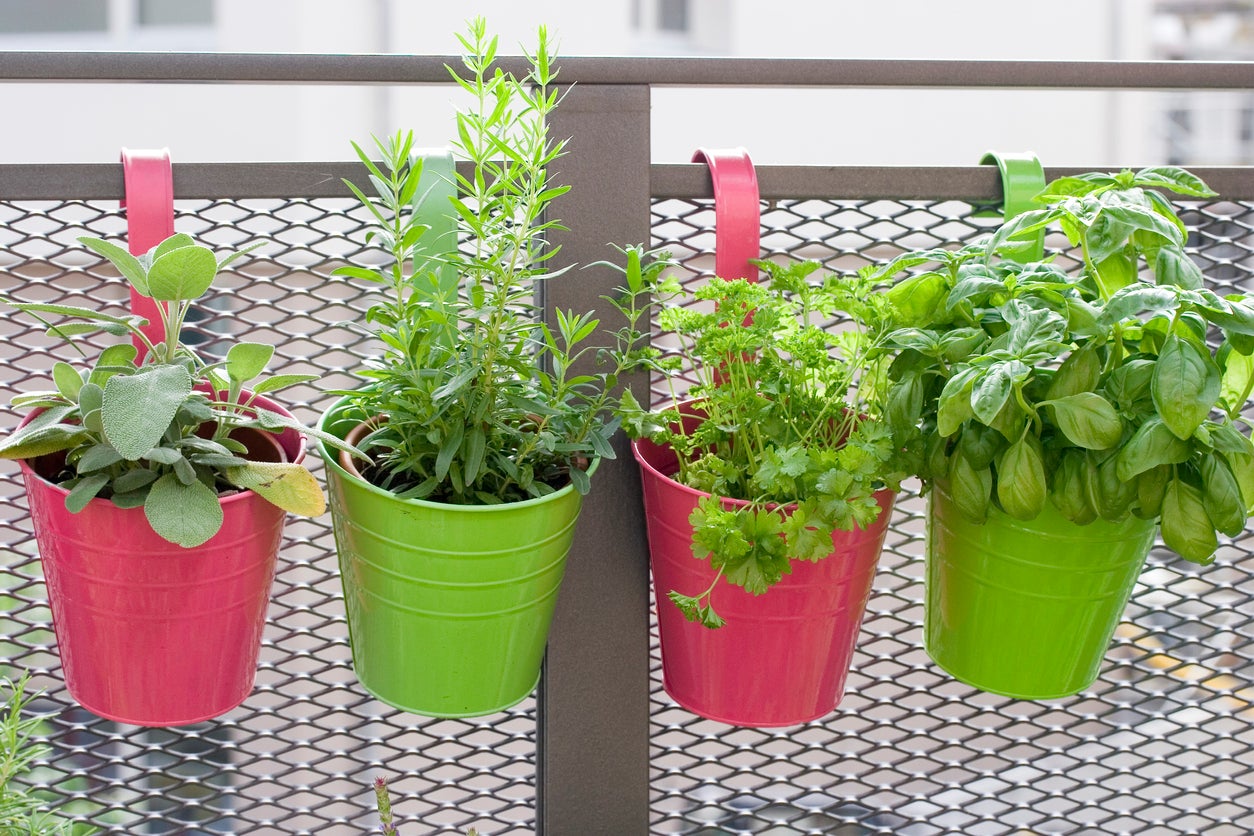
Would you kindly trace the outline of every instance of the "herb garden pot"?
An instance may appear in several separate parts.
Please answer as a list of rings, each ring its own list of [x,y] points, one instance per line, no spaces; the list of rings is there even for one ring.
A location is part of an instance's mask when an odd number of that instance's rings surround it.
[[[991,507],[985,524],[975,524],[964,517],[940,484],[931,491],[928,516],[925,627],[925,647],[932,659],[955,678],[988,692],[1021,699],[1049,699],[1077,694],[1094,681],[1155,536],[1155,523],[1132,517],[1118,524],[1099,519],[1085,526],[1072,523],[1048,502],[1039,517],[1024,522]]]
[[[773,727],[806,723],[832,712],[841,698],[895,497],[888,489],[874,495],[882,510],[873,527],[834,534],[832,554],[819,562],[792,561],[791,572],[759,597],[720,579],[713,596],[725,625],[714,630],[690,621],[666,598],[670,589],[695,590],[708,588],[717,574],[706,560],[693,558],[690,516],[705,494],[671,478],[679,469],[673,449],[638,439],[631,447],[640,466],[658,618],[665,690],[679,705],[703,717],[738,726]],[[723,499],[725,508],[745,504],[737,500]]]
[[[333,519],[356,675],[366,690],[385,703],[416,714],[441,717],[470,717],[501,711],[528,697],[537,685],[550,623],[583,498],[570,485],[542,498],[498,505],[455,505],[398,497],[351,473],[324,446]],[[344,422],[338,415],[347,403],[342,400],[323,415],[321,429],[340,435]]]
[[[43,569],[64,677],[72,698],[100,717],[143,726],[178,726],[221,716],[241,703],[251,692],[286,513],[249,490],[220,496],[224,519],[221,530],[203,545],[186,550],[158,536],[147,522],[143,508],[119,509],[106,499],[92,499],[79,514],[65,508],[66,489],[48,480],[61,466],[51,455],[20,462]],[[289,428],[276,436],[285,458],[296,463],[304,457],[305,438]],[[260,453],[250,451],[249,458],[273,461],[278,450],[266,448],[265,433],[256,433]],[[285,415],[289,413],[264,397],[256,397],[257,404]]]

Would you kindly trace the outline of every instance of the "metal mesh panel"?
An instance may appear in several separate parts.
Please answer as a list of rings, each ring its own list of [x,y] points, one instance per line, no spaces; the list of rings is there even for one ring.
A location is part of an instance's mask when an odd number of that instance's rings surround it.
[[[843,702],[827,720],[783,730],[734,729],[696,717],[677,707],[663,692],[657,644],[653,643],[651,816],[654,832],[693,834],[963,834],[983,836],[1018,833],[1235,834],[1254,832],[1254,683],[1254,536],[1223,539],[1214,565],[1202,569],[1155,545],[1096,684],[1075,698],[1030,703],[985,694],[948,677],[922,651],[924,503],[914,485],[898,501]],[[910,249],[970,239],[998,222],[963,202],[804,201],[763,204],[763,249],[766,253],[818,259],[832,270],[847,271]],[[1195,232],[1190,242],[1219,293],[1249,289],[1254,268],[1254,206],[1226,202],[1191,205],[1181,214]],[[685,284],[703,280],[713,270],[714,218],[711,202],[670,200],[654,202],[654,242],[682,261]]]
[[[1254,831],[1251,721],[1254,717],[1254,543],[1248,534],[1223,542],[1214,567],[1192,568],[1159,547],[1152,554],[1098,682],[1080,697],[1050,702],[1017,702],[976,692],[936,670],[921,651],[923,504],[912,492],[898,504],[844,703],[829,720],[782,731],[738,730],[696,719],[663,694],[655,647],[652,724],[652,829],[658,833],[1156,833]],[[114,833],[357,834],[374,826],[369,779],[383,773],[392,779],[398,815],[421,833],[477,826],[491,834],[526,834],[535,830],[535,704],[475,721],[432,721],[392,710],[364,694],[352,673],[329,520],[289,520],[254,695],[223,719],[178,730],[144,730],[100,720],[71,703],[61,681],[40,571],[16,469],[0,469],[1,629],[6,673],[31,668],[47,715],[39,735],[54,748],[37,775],[59,808]],[[176,226],[221,249],[263,239],[272,243],[221,280],[191,331],[209,353],[222,332],[274,343],[287,370],[319,372],[321,388],[347,386],[349,370],[370,347],[345,321],[360,318],[369,289],[328,275],[341,258],[359,260],[364,218],[351,200],[180,201]],[[842,271],[913,248],[967,238],[992,225],[963,202],[795,201],[764,207],[763,246],[768,253],[812,257]],[[76,235],[124,236],[114,203],[0,202],[0,292],[23,299],[124,305],[123,284],[74,242]],[[1185,211],[1202,264],[1223,290],[1246,289],[1254,267],[1252,206],[1213,201]],[[666,201],[654,204],[655,245],[670,247],[694,281],[712,269],[713,215],[708,202]],[[46,384],[56,345],[28,318],[0,317],[3,396]],[[306,422],[326,403],[315,387],[295,387],[282,398]]]
[[[179,729],[147,730],[102,720],[74,705],[63,685],[20,476],[9,466],[0,471],[0,545],[5,569],[0,573],[0,632],[7,676],[28,668],[45,694],[36,707],[47,715],[38,735],[53,747],[36,776],[59,809],[114,833],[358,834],[376,827],[370,781],[376,774],[389,776],[398,819],[454,833],[475,825],[485,833],[520,834],[535,832],[535,701],[480,720],[442,721],[417,717],[380,704],[363,691],[353,675],[329,515],[315,520],[288,520],[254,692],[242,706],[219,720]],[[351,386],[348,373],[372,347],[345,321],[358,320],[369,301],[368,288],[328,274],[345,257],[363,261],[364,219],[354,200],[179,201],[175,227],[220,250],[264,239],[268,245],[221,278],[199,309],[186,337],[211,355],[222,333],[277,345],[271,369],[321,374],[321,389]],[[115,204],[73,202],[0,203],[0,295],[97,307],[106,300],[116,313],[127,303],[124,283],[74,241],[78,235],[126,236]],[[0,389],[5,403],[13,392],[48,387],[51,364],[66,352],[27,316],[0,316]],[[280,399],[302,420],[312,424],[328,400],[312,385],[280,392]]]

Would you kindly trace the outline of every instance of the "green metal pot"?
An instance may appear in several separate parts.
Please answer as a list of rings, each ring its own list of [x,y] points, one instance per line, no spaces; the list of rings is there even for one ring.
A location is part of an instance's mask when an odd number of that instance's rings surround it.
[[[1077,694],[1094,680],[1154,539],[1156,524],[1133,517],[1116,524],[1099,519],[1083,527],[1068,520],[1049,503],[1037,519],[1021,522],[992,507],[983,526],[967,520],[939,484],[930,493],[928,518],[925,625],[925,648],[933,660],[955,678],[988,692],[1021,699],[1049,699]]]
[[[501,711],[530,695],[538,681],[550,623],[582,499],[571,486],[539,499],[492,506],[464,506],[398,498],[343,469],[335,453],[322,445],[355,670],[364,688],[386,704],[418,714],[441,717],[470,717]],[[347,404],[341,400],[322,416],[320,427],[339,436],[337,415]]]

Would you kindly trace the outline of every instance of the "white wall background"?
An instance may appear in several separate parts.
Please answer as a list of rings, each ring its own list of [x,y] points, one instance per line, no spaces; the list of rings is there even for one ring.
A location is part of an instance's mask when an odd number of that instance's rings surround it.
[[[1048,3],[1007,3],[1000,0],[882,0],[872,3],[822,0],[690,0],[690,35],[643,33],[632,28],[633,0],[355,0],[216,0],[212,29],[138,28],[131,23],[135,0],[111,0],[111,30],[98,36],[0,36],[0,51],[27,49],[208,49],[226,52],[396,53],[451,54],[458,49],[454,35],[469,16],[482,13],[511,53],[519,42],[533,43],[536,25],[545,21],[559,38],[563,55],[689,54],[770,57],[1026,59],[1094,60],[1151,58],[1151,3],[1146,0],[1054,0]],[[985,149],[1036,150],[1047,165],[1117,165],[1163,162],[1162,93],[1006,91],[660,89],[655,92],[652,124],[654,157],[659,162],[687,161],[695,147],[745,145],[759,163],[891,165],[974,163]],[[370,134],[412,128],[422,145],[443,145],[452,130],[453,89],[293,85],[268,87],[192,85],[0,85],[0,107],[7,118],[0,134],[0,162],[112,161],[121,147],[171,147],[175,161],[348,159],[350,139],[366,140]]]

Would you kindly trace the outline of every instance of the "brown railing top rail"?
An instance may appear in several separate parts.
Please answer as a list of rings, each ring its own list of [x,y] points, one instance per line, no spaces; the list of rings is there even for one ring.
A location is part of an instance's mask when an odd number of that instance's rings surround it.
[[[565,56],[561,62],[561,80],[573,83],[607,85],[776,87],[835,87],[1107,89],[1254,89],[1254,62],[907,60],[792,58],[595,57]],[[449,82],[447,66],[460,67],[460,60],[452,56],[305,54],[56,52],[0,52],[0,82],[105,82],[319,84],[433,84]],[[526,66],[520,58],[504,58],[501,66],[523,72]]]
[[[997,169],[991,166],[762,166],[756,168],[762,199],[898,199],[988,201],[1000,200],[1002,185]],[[185,199],[320,198],[353,197],[341,180],[363,181],[365,173],[359,163],[342,161],[317,162],[211,163],[177,163],[174,168],[174,196]],[[68,163],[60,164],[0,164],[0,200],[117,200],[123,196],[122,167],[115,163]],[[696,164],[654,164],[650,166],[650,187],[653,198],[701,199],[714,197],[708,167]],[[1224,197],[1236,200],[1254,200],[1254,167],[1201,167],[1189,168]],[[1046,169],[1048,179],[1103,168],[1099,167]]]

